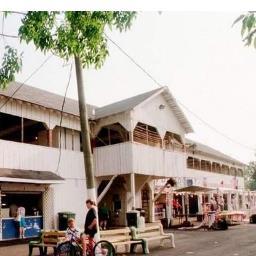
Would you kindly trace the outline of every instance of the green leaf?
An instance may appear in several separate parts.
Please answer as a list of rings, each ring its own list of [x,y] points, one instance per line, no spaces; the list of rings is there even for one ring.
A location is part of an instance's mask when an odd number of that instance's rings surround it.
[[[241,15],[233,22],[232,27],[246,16],[243,14]]]
[[[18,56],[17,50],[10,47],[11,46],[6,46],[2,64],[0,70],[0,87],[1,89],[5,89],[9,83],[15,79],[15,74],[21,71],[22,65],[22,57],[23,53],[22,53],[19,55]]]

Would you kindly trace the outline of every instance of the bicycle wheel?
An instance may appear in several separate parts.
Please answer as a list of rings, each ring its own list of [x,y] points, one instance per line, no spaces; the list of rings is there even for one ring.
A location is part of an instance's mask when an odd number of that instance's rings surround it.
[[[71,251],[71,243],[69,242],[65,242],[59,245],[58,246],[56,249],[56,255],[59,256],[69,256]]]
[[[96,256],[112,256],[116,255],[115,252],[115,250],[112,244],[109,242],[105,240],[100,240],[102,241],[97,242],[94,247],[93,250],[93,255]]]

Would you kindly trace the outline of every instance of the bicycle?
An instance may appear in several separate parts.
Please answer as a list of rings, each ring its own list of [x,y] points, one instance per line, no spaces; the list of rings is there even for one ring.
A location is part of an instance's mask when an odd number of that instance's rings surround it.
[[[93,241],[92,243],[88,243],[86,254],[88,256],[115,256],[115,250],[112,244],[108,241],[105,240],[101,240],[96,243]],[[57,256],[83,256],[83,252],[81,244],[78,243],[74,241],[72,242],[68,241],[59,245],[56,251],[57,251]]]

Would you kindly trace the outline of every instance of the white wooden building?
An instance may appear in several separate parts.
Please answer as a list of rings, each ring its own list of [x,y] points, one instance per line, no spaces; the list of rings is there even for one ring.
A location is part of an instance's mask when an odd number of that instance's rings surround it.
[[[64,107],[63,118],[61,123],[61,109],[64,97],[26,85],[19,88],[19,83],[12,83],[6,91],[0,91],[0,185],[1,203],[0,239],[8,239],[3,234],[4,224],[3,219],[11,219],[7,212],[10,205],[20,200],[18,195],[23,195],[27,209],[34,204],[42,217],[44,228],[58,227],[58,213],[66,211],[75,212],[78,226],[83,226],[85,213],[86,187],[85,174],[80,141],[80,130],[78,104],[75,100],[67,99]],[[110,188],[101,201],[107,203],[112,212],[112,222],[116,225],[125,225],[125,213],[133,207],[145,209],[147,221],[154,221],[154,205],[152,201],[155,191],[155,180],[173,177],[180,178],[191,177],[200,183],[201,174],[207,176],[221,175],[227,184],[230,177],[220,173],[214,173],[187,167],[190,162],[190,157],[195,155],[187,150],[185,134],[193,132],[192,128],[167,87],[163,87],[134,97],[99,108],[88,104],[97,188],[98,195],[104,190],[106,186],[111,184]],[[239,189],[243,189],[242,165],[238,164],[236,173]],[[209,159],[206,154],[205,158],[198,157],[200,161]],[[225,165],[224,158],[220,161],[221,165]],[[28,209],[28,215],[32,213],[32,209]],[[233,161],[229,166],[231,171]]]

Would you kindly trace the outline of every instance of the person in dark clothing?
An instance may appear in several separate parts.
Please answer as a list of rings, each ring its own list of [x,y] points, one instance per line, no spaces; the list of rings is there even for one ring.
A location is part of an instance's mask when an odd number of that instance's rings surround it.
[[[104,202],[102,206],[99,209],[99,215],[100,225],[100,229],[106,230],[107,228],[107,226],[109,218],[109,210],[108,210],[106,202]]]
[[[95,203],[91,200],[89,198],[86,202],[86,206],[88,209],[87,215],[86,215],[84,227],[84,232],[81,237],[82,244],[83,250],[83,255],[85,256],[86,254],[87,246],[91,248],[93,248],[94,241],[94,237],[97,232],[97,219],[96,214]],[[88,246],[87,244],[87,240],[89,241]]]

